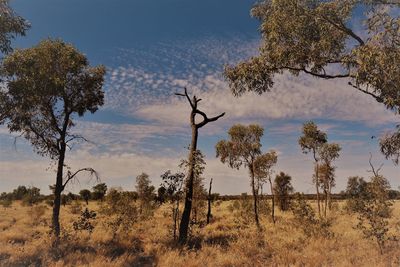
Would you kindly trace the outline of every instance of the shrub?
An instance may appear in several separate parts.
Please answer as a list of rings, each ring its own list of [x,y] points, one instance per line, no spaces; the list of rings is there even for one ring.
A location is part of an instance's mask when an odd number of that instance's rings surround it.
[[[295,225],[300,228],[307,237],[316,236],[321,236],[329,238],[333,236],[333,232],[330,229],[332,222],[330,219],[323,218],[317,219],[315,212],[311,206],[307,203],[302,194],[296,193],[296,201],[292,202],[291,209],[293,213],[295,221]]]
[[[78,220],[74,222],[73,223],[73,227],[75,231],[87,231],[90,233],[92,233],[94,229],[92,222],[96,217],[98,215],[93,211],[92,211],[87,208],[85,208],[85,209],[81,214]]]
[[[377,244],[382,255],[386,241],[391,239],[388,235],[389,228],[388,227],[388,220],[391,216],[391,209],[392,203],[389,199],[388,191],[390,187],[388,181],[383,176],[375,175],[367,185],[366,188],[366,193],[367,197],[358,199],[359,206],[357,210],[358,214],[358,223],[356,227],[362,231],[364,238],[375,240]]]
[[[105,203],[101,206],[100,212],[108,217],[106,224],[106,226],[110,228],[115,238],[118,231],[127,232],[136,221],[137,221],[139,214],[135,204],[132,200],[130,195],[125,192],[121,192],[117,190],[109,190],[111,191],[107,194]]]
[[[10,199],[4,199],[0,201],[0,203],[5,209],[10,207],[12,204],[12,200]]]

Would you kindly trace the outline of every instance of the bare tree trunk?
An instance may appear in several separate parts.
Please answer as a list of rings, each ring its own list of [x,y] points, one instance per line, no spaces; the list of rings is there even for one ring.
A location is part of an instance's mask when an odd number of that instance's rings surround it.
[[[269,180],[271,193],[272,199],[272,206],[271,215],[274,225],[275,223],[275,216],[274,218],[275,210],[275,203],[274,192],[272,183],[271,178],[267,179]]]
[[[213,179],[211,178],[209,187],[208,198],[208,205],[207,220],[207,224],[209,224],[211,216],[211,195],[212,183]]]
[[[192,124],[192,138],[189,155],[189,171],[186,184],[185,206],[182,215],[181,222],[179,232],[179,243],[183,244],[186,242],[187,238],[190,220],[191,208],[192,208],[193,188],[194,174],[195,154],[197,150],[197,146],[198,130],[196,126]],[[192,111],[193,122],[194,120],[194,115]]]
[[[61,202],[61,194],[63,190],[63,171],[65,156],[66,147],[65,143],[61,143],[60,155],[59,157],[57,169],[56,183],[54,193],[54,197],[52,221],[52,230],[56,238],[56,241],[58,241],[60,234],[60,225],[59,218]]]

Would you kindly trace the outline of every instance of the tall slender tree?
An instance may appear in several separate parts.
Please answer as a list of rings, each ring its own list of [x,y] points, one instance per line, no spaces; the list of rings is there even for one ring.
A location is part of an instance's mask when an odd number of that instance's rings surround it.
[[[204,112],[198,109],[198,104],[202,99],[196,97],[196,94],[192,98],[188,95],[186,87],[183,93],[176,93],[177,96],[185,97],[189,104],[191,108],[190,117],[190,123],[192,132],[191,143],[189,149],[188,164],[189,162],[188,174],[185,185],[185,200],[184,209],[181,220],[179,231],[179,243],[182,244],[186,243],[188,234],[191,211],[192,207],[193,189],[195,169],[195,157],[197,150],[197,145],[199,129],[203,127],[209,123],[217,120],[225,115],[225,112],[217,116],[209,118]],[[196,115],[200,115],[203,119],[199,122],[196,122]]]
[[[249,169],[250,181],[253,198],[254,217],[257,227],[260,228],[258,209],[258,201],[259,185],[257,178],[256,161],[258,157],[262,156],[261,147],[261,139],[264,131],[262,127],[258,125],[252,125],[246,126],[238,124],[231,127],[228,132],[231,140],[221,140],[216,145],[216,156],[219,157],[222,163],[227,163],[232,168],[238,169],[242,166]]]
[[[303,125],[303,135],[299,139],[299,144],[304,154],[311,153],[314,160],[314,171],[315,169],[314,180],[316,189],[317,197],[318,213],[320,217],[321,215],[320,195],[319,190],[320,186],[318,176],[319,178],[319,163],[320,159],[318,154],[319,150],[327,141],[327,136],[325,132],[320,131],[315,123],[310,121]]]
[[[4,59],[2,73],[5,78],[5,86],[0,89],[0,106],[1,122],[6,123],[10,132],[19,133],[31,143],[37,153],[57,162],[56,184],[54,190],[54,197],[52,228],[57,240],[60,234],[60,226],[59,219],[61,199],[61,194],[69,182],[82,172],[86,171],[96,175],[95,171],[91,168],[85,168],[72,172],[68,169],[64,174],[66,152],[73,142],[86,139],[80,135],[76,134],[71,131],[75,124],[74,120],[77,116],[82,117],[87,111],[94,113],[104,102],[104,95],[102,88],[105,72],[104,66],[90,67],[87,58],[71,45],[59,40],[48,40],[41,42],[33,48],[17,50]]]
[[[260,21],[261,42],[259,55],[253,57],[234,66],[226,66],[224,73],[234,95],[239,96],[249,90],[260,94],[269,91],[274,85],[274,78],[277,74],[288,73],[297,76],[301,74],[327,80],[340,79],[348,82],[348,87],[372,97],[378,102],[398,114],[400,113],[400,13],[400,0],[289,0],[261,0],[252,8],[251,15]],[[398,130],[382,139],[381,143],[383,151],[387,157],[395,157],[397,163],[400,152],[400,127]]]

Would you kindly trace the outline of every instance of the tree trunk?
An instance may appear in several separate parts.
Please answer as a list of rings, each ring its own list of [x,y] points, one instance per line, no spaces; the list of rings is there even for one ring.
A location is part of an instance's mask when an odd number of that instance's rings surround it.
[[[208,205],[207,220],[207,224],[209,224],[211,216],[211,195],[212,183],[213,179],[211,178],[209,187],[208,198]]]
[[[52,230],[56,238],[56,240],[58,240],[60,235],[60,225],[59,218],[61,202],[61,194],[63,190],[63,171],[65,155],[66,146],[65,143],[61,143],[61,147],[57,170],[56,183],[54,193],[55,198],[54,200],[53,207],[52,226]]]
[[[197,148],[198,129],[194,124],[194,118],[195,114],[192,112],[191,116],[192,128],[192,137],[190,149],[189,160],[189,170],[186,185],[185,206],[182,215],[179,231],[179,243],[182,244],[186,243],[187,239],[188,231],[189,227],[191,210],[192,206],[193,190],[194,175],[195,155]]]
[[[257,197],[258,193],[256,190],[255,185],[255,179],[254,175],[253,166],[251,166],[250,175],[251,173],[251,179],[252,191],[254,203],[254,211],[255,221],[258,228],[260,228],[259,218],[258,213],[258,208],[257,203],[258,205],[258,201]]]
[[[316,186],[317,200],[318,212],[320,218],[321,216],[321,209],[320,202],[319,185],[319,165],[317,160],[316,162],[316,167],[315,171],[316,175],[316,183],[315,181]]]
[[[275,203],[274,194],[272,182],[270,178],[269,179],[270,187],[272,199],[272,206],[271,215],[274,225],[275,223],[275,219],[274,215],[275,211],[274,213],[275,209]]]

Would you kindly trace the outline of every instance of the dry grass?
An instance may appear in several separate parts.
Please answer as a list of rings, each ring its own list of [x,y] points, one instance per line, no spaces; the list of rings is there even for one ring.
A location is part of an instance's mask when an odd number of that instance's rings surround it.
[[[160,207],[150,219],[138,223],[127,233],[119,233],[115,239],[105,224],[107,218],[99,214],[95,222],[95,229],[92,234],[73,231],[72,224],[80,215],[72,214],[69,206],[61,209],[61,222],[65,234],[59,248],[50,248],[51,240],[48,233],[51,215],[51,210],[48,205],[43,215],[39,208],[24,207],[14,202],[11,208],[0,210],[0,266],[400,266],[400,243],[393,241],[388,243],[384,254],[380,255],[377,245],[372,241],[363,239],[360,233],[353,228],[356,224],[356,218],[345,213],[340,209],[330,214],[334,221],[333,228],[334,238],[313,237],[308,238],[303,235],[302,231],[294,226],[292,214],[277,212],[277,221],[275,225],[266,218],[262,219],[263,230],[260,234],[252,224],[244,224],[234,218],[233,213],[228,210],[229,201],[214,206],[212,223],[202,228],[197,227],[193,229],[189,247],[180,248],[173,242],[170,231],[171,219],[167,216],[169,210],[167,206]],[[394,204],[394,215],[390,222],[391,232],[400,235],[400,201]],[[99,210],[97,203],[89,203],[90,209]]]

